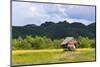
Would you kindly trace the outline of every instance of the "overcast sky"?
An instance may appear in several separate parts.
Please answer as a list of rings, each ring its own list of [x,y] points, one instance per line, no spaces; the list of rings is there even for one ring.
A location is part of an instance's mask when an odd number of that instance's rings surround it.
[[[80,22],[86,25],[90,24],[91,23],[95,22],[95,7],[93,6],[84,6],[74,5],[70,5],[54,4],[38,3],[22,2],[12,2],[12,25],[17,26],[22,26],[28,24],[33,24],[40,25],[40,24],[45,22],[46,21],[52,21],[56,23],[59,21],[63,21],[66,20],[70,22],[70,23],[75,22]]]

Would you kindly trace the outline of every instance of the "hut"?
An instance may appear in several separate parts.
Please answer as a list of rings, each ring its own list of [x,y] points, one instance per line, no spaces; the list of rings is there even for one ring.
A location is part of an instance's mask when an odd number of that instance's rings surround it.
[[[78,45],[79,44],[78,40],[77,40],[73,37],[66,37],[61,44],[61,47],[65,49],[66,51],[66,47],[69,51],[75,50],[75,49]]]

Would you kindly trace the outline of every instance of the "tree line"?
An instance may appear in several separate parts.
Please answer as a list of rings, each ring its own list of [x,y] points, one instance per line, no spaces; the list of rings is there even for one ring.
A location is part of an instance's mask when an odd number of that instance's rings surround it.
[[[23,38],[21,37],[16,38],[12,39],[12,49],[15,50],[29,49],[33,49],[31,50],[36,49],[57,49],[61,48],[60,45],[61,47],[61,42],[65,39],[51,39],[45,36],[41,37],[43,36],[37,36],[33,37],[31,36],[27,36]],[[95,39],[90,39],[87,37],[81,37],[80,35],[79,40],[80,45],[77,47],[82,48],[95,48]]]

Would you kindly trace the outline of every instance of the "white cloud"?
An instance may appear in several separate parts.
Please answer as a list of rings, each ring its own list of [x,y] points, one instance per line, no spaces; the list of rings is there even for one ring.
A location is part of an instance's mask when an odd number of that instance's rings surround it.
[[[30,15],[35,16],[39,16],[46,13],[44,9],[43,11],[40,7],[38,8],[37,8],[33,6],[31,7],[29,7],[29,11]]]
[[[13,25],[22,25],[31,24],[35,24],[40,25],[40,24],[45,22],[46,21],[52,21],[56,23],[56,22],[61,21],[67,20],[68,21],[71,23],[74,22],[81,22],[87,25],[88,24],[94,22],[89,20],[88,21],[89,17],[91,20],[92,16],[93,16],[94,19],[94,15],[91,15],[93,12],[90,12],[94,10],[93,8],[92,10],[92,6],[90,10],[90,7],[78,6],[69,5],[53,4],[48,4],[44,3],[46,4],[41,3],[37,3],[23,2],[13,2],[13,7],[12,12],[13,14],[11,15],[13,15],[12,19],[13,21]],[[88,10],[88,14],[87,12]]]
[[[75,19],[67,18],[67,21],[70,23],[76,22],[80,22],[86,25],[90,25],[88,24],[92,23],[96,21],[91,21],[83,19]]]

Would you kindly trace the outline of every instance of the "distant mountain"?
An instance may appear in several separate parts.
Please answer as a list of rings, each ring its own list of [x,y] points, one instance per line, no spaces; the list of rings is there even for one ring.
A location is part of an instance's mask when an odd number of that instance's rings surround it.
[[[38,26],[34,24],[30,24],[23,26],[12,26],[12,37],[15,38],[19,37],[20,36],[25,37],[26,35],[37,36],[35,35],[42,36],[46,36],[50,38],[54,38],[59,39],[60,38],[64,38],[68,36],[72,36],[76,37],[83,36],[84,37],[95,38],[95,34],[96,30],[95,27],[96,29],[96,25],[97,24],[93,23],[89,25],[85,25],[81,23],[77,22],[71,23],[66,22],[68,21],[60,21],[57,23],[52,22],[50,21],[51,22],[46,22],[42,24],[39,26]]]

